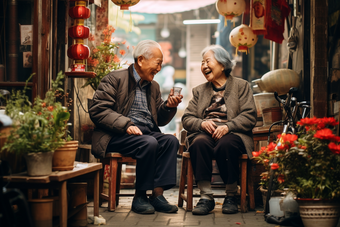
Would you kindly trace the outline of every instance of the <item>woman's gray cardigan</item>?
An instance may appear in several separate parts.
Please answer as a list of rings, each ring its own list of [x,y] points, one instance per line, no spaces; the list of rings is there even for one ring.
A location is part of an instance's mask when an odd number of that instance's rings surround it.
[[[227,116],[228,122],[225,124],[229,127],[229,132],[239,136],[242,140],[247,151],[248,156],[252,158],[253,145],[254,147],[252,130],[256,123],[256,118],[257,114],[252,91],[248,82],[242,79],[234,77],[230,75],[227,79],[224,97],[227,110]],[[182,117],[182,123],[185,130],[187,130],[187,136],[186,140],[187,146],[191,143],[194,137],[200,132],[202,132],[201,128],[201,124],[203,121],[204,110],[209,106],[213,93],[212,82],[206,82],[192,89],[193,96],[188,105]]]

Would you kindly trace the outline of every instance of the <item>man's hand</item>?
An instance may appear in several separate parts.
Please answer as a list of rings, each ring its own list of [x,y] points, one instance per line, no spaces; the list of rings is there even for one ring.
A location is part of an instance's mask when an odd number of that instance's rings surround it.
[[[201,124],[201,129],[210,134],[213,134],[215,132],[217,125],[211,120],[207,120],[209,121],[203,121]]]
[[[140,129],[136,126],[129,126],[127,130],[125,131],[130,135],[143,135],[143,134]]]
[[[167,100],[166,106],[170,108],[174,108],[178,106],[180,102],[181,103],[182,101],[183,95],[174,96],[174,93],[172,88],[171,90]]]
[[[220,139],[220,138],[229,132],[229,129],[227,125],[223,125],[225,126],[218,126],[215,130],[212,136],[212,138],[216,141]]]

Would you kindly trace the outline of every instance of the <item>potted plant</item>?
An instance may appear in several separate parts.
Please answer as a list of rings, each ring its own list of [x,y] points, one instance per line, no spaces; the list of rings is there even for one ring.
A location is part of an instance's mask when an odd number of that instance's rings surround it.
[[[336,226],[338,222],[340,213],[339,207],[340,189],[340,137],[335,135],[332,130],[339,123],[333,118],[305,118],[297,123],[303,128],[296,134],[279,135],[277,144],[271,144],[254,155],[256,160],[264,152],[269,153],[271,157],[277,157],[277,162],[269,164],[271,169],[275,171],[275,175],[279,178],[282,185],[292,191],[297,195],[297,201],[299,205],[300,213],[302,219],[305,227],[316,226]],[[316,209],[320,206],[320,210]]]
[[[34,74],[29,77],[23,91],[17,91],[12,94],[7,102],[6,109],[6,113],[13,121],[13,127],[2,149],[11,152],[23,155],[26,161],[28,175],[32,176],[47,175],[52,172],[52,160],[54,151],[58,148],[65,144],[66,141],[71,140],[67,130],[70,114],[67,108],[62,105],[57,99],[63,97],[63,90],[59,87],[64,79],[64,75],[61,71],[57,76],[56,80],[51,82],[52,88],[46,92],[44,100],[37,96],[32,104],[26,93],[28,89],[27,84]]]

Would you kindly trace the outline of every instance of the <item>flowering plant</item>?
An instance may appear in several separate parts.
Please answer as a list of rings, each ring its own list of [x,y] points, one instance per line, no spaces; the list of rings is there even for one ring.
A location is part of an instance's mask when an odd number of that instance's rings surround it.
[[[260,151],[253,153],[254,158],[260,162],[265,163],[274,171],[274,179],[283,187],[287,187],[297,193],[299,197],[304,198],[334,199],[340,197],[340,137],[333,134],[332,128],[339,124],[334,118],[303,118],[297,123],[303,128],[296,134],[279,134],[277,143],[271,143],[266,147],[262,147]],[[269,158],[277,157],[277,162],[269,164]],[[268,160],[264,161],[268,156]]]
[[[53,151],[64,144],[64,143],[72,138],[67,134],[68,122],[70,115],[68,108],[63,106],[57,99],[64,97],[68,98],[68,94],[64,95],[63,90],[58,86],[62,85],[62,79],[66,76],[61,72],[59,72],[55,81],[52,81],[52,88],[46,92],[44,100],[39,97],[39,96],[34,99],[33,105],[26,94],[27,89],[27,84],[34,74],[31,75],[26,82],[26,85],[22,91],[13,92],[6,106],[6,113],[13,121],[13,128],[10,133],[2,150],[7,150],[10,152],[15,152],[21,154]],[[68,104],[73,101],[68,100]]]
[[[103,77],[112,71],[123,67],[120,65],[121,61],[117,54],[120,44],[125,44],[126,41],[121,42],[116,44],[112,42],[111,43],[112,35],[116,29],[109,25],[103,30],[102,34],[104,38],[103,42],[94,49],[92,51],[91,55],[87,61],[88,66],[88,70],[96,73],[96,76],[93,78],[89,78],[83,87],[90,85],[94,90],[96,90]],[[122,57],[126,54],[125,50],[120,50],[119,53]],[[94,36],[90,36],[89,40],[92,41],[94,40]]]

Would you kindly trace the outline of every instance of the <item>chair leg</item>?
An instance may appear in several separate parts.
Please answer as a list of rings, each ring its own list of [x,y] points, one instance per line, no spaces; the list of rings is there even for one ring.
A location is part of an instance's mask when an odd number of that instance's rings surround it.
[[[250,174],[251,172],[251,164],[249,161],[247,167],[248,167],[247,174],[248,193],[249,196],[250,210],[255,210],[255,204],[254,191],[254,187],[252,177]]]
[[[116,188],[117,174],[118,162],[117,158],[110,158],[110,171],[109,190],[109,197],[108,210],[111,211],[115,211],[116,205]]]
[[[186,158],[184,157],[182,157],[182,162],[180,178],[179,187],[178,203],[178,207],[183,207],[183,201],[185,186],[187,173],[188,163]]]
[[[120,189],[121,177],[122,163],[120,162],[118,162],[117,174],[116,189],[116,206],[120,205],[119,204],[119,197]]]
[[[187,178],[187,211],[192,211],[193,207],[193,171],[192,164],[190,159],[188,159]]]
[[[241,200],[240,204],[241,212],[243,213],[247,212],[246,194],[247,184],[247,160],[242,160],[241,163]]]

